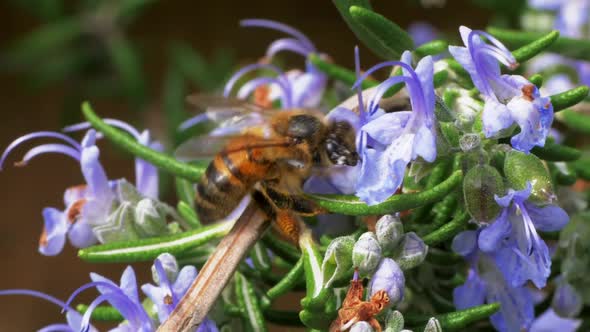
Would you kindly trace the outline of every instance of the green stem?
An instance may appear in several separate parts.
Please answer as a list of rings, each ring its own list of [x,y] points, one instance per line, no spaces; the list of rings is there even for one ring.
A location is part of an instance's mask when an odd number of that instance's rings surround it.
[[[323,72],[328,76],[332,78],[347,84],[347,85],[353,86],[357,79],[355,72],[342,67],[335,64],[331,63],[325,61],[315,54],[311,54],[309,57],[310,62],[318,69]],[[378,82],[374,80],[367,78],[362,83],[362,89],[368,89],[377,85],[378,85]]]
[[[130,262],[147,261],[151,261],[162,253],[169,253],[174,255],[178,255],[214,240],[220,239],[228,233],[235,221],[226,221],[179,234],[158,237],[126,242],[119,242],[93,246],[79,250],[78,255],[82,260],[93,263]]]
[[[177,205],[177,210],[179,214],[189,225],[192,229],[196,229],[202,227],[202,226],[195,211],[187,204],[183,201],[179,201]]]
[[[463,177],[461,171],[455,171],[450,177],[431,189],[423,191],[418,193],[394,195],[382,203],[370,206],[351,195],[308,195],[308,197],[327,210],[331,213],[337,213],[356,216],[369,215],[388,214],[415,208],[424,205],[436,202],[442,199],[454,189],[461,182]]]
[[[199,167],[183,163],[163,153],[154,150],[139,143],[127,135],[105,123],[102,119],[95,114],[88,102],[82,103],[82,111],[85,117],[92,125],[95,129],[99,131],[114,144],[130,154],[141,158],[161,169],[172,174],[192,181],[197,182],[205,171],[205,167]]]
[[[124,318],[117,309],[110,306],[99,306],[94,309],[91,315],[91,319],[95,321],[112,322],[119,322],[124,320]],[[78,304],[75,309],[82,314],[86,312],[89,306],[85,304]]]

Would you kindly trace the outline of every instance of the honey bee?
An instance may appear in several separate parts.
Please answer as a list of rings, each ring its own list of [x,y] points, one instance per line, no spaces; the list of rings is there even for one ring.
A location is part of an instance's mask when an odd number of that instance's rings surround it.
[[[213,159],[196,186],[196,211],[200,220],[206,223],[222,219],[231,213],[247,195],[251,194],[254,200],[270,219],[282,235],[296,243],[299,235],[299,219],[294,215],[309,216],[323,212],[321,208],[302,195],[302,184],[316,168],[332,165],[356,165],[359,159],[355,145],[355,129],[346,121],[328,121],[320,111],[307,109],[276,110],[258,107],[240,100],[197,95],[187,97],[190,104],[207,108],[201,116],[220,125],[208,135],[196,137],[181,145],[175,153],[179,159],[192,160],[213,155]]]

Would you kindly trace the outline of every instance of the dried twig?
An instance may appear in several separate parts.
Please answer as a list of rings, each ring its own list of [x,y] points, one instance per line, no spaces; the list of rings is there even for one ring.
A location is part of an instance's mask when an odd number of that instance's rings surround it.
[[[201,270],[198,276],[185,295],[166,321],[159,327],[158,332],[194,332],[203,320],[230,279],[245,255],[261,236],[271,223],[265,214],[258,209],[255,203],[251,203],[236,222],[228,235],[222,239],[213,254],[207,261]]]

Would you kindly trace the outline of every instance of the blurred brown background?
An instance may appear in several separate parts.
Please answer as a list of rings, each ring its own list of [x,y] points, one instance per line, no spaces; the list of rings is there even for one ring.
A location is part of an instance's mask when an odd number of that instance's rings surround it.
[[[330,1],[307,0],[277,1],[264,0],[244,1],[219,0],[213,1],[169,1],[159,1],[148,7],[128,32],[130,39],[139,44],[144,56],[144,66],[149,79],[148,85],[153,103],[149,127],[159,126],[158,102],[166,63],[166,46],[173,40],[185,41],[206,56],[219,47],[233,48],[241,63],[253,61],[262,55],[268,42],[280,35],[260,29],[239,29],[238,20],[253,17],[275,19],[291,25],[305,32],[320,50],[331,55],[336,63],[351,67],[353,62],[353,47],[358,42],[341,19]],[[25,168],[15,168],[11,165],[27,150],[23,147],[15,152],[0,175],[0,250],[2,269],[0,273],[0,289],[23,288],[41,290],[65,300],[74,289],[89,281],[88,274],[91,270],[118,280],[124,265],[90,265],[77,259],[75,251],[68,244],[62,254],[56,257],[44,257],[37,252],[38,239],[42,226],[41,209],[48,206],[63,208],[62,195],[66,187],[81,183],[82,179],[76,162],[63,156],[49,155],[38,158]],[[21,134],[41,130],[60,130],[59,114],[63,107],[61,99],[68,86],[62,83],[33,93],[26,89],[18,75],[0,74],[0,107],[3,117],[0,123],[0,147],[4,147]],[[488,14],[463,0],[448,1],[443,9],[423,9],[414,1],[382,0],[373,2],[374,9],[404,27],[416,20],[425,20],[446,31],[455,31],[462,24],[477,29],[486,26]],[[48,324],[64,321],[59,308],[44,301],[28,297],[0,297],[0,331],[32,331]],[[39,21],[24,11],[3,1],[0,5],[0,52],[13,40],[40,25]],[[102,159],[110,178],[125,177],[131,178],[133,170],[132,161],[119,153],[111,151],[103,142]],[[101,115],[115,116],[124,120],[133,119],[125,103],[115,101],[103,100],[93,104]],[[368,67],[378,61],[365,49],[361,49],[363,67]],[[136,267],[140,275],[140,283],[147,281],[148,264]],[[84,300],[96,295],[90,290]]]

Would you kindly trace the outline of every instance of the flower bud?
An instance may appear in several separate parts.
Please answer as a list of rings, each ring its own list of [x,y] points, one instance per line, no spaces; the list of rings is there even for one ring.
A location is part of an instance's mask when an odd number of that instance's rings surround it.
[[[113,242],[134,240],[139,238],[139,236],[134,225],[134,208],[129,202],[123,202],[112,212],[108,216],[104,224],[96,225],[93,226],[93,230],[98,240],[102,243],[108,243]]]
[[[442,332],[442,328],[439,321],[435,318],[434,317],[430,318],[424,330],[424,332]]]
[[[398,264],[392,258],[383,258],[381,261],[375,273],[371,279],[369,285],[369,297],[371,297],[380,290],[385,290],[389,297],[390,305],[394,305],[401,301],[404,295],[405,279],[403,272]]]
[[[407,270],[417,266],[421,264],[424,260],[427,255],[428,247],[418,235],[413,232],[405,234],[403,238],[401,243],[394,253],[394,257],[397,263],[398,263],[402,270]]]
[[[371,275],[377,267],[382,256],[381,253],[381,248],[375,234],[371,232],[363,233],[354,245],[352,255],[353,266],[358,268],[359,274],[363,277]]]
[[[160,203],[150,198],[144,198],[137,203],[135,210],[135,222],[140,232],[144,237],[148,237],[160,235],[168,233],[166,225],[166,212],[159,207]]]
[[[397,247],[404,234],[403,225],[400,220],[399,217],[391,215],[385,215],[379,219],[376,225],[375,234],[376,232],[377,239],[383,251],[391,251]]]
[[[388,332],[400,332],[403,330],[404,324],[405,324],[403,315],[399,311],[395,310],[396,311],[390,311],[387,316],[385,322],[385,331]]]
[[[355,241],[352,236],[337,237],[331,242],[326,251],[322,265],[322,270],[324,283],[324,287],[329,287],[333,282],[346,276],[353,266],[352,259],[352,252]]]
[[[578,293],[570,284],[563,280],[558,283],[558,286],[554,294],[551,305],[554,310],[559,316],[571,318],[578,316],[582,309],[583,308],[583,304],[581,296]]]
[[[555,196],[552,185],[550,174],[541,160],[534,155],[512,150],[506,154],[504,166],[504,173],[511,187],[516,190],[521,190],[526,188],[529,182],[532,186],[531,197],[528,199],[534,202],[543,204],[550,203],[554,200]]]
[[[470,133],[463,135],[459,140],[459,145],[462,151],[465,152],[471,151],[480,146],[481,142],[481,138],[480,138],[479,134],[475,134]]]
[[[159,255],[156,259],[160,262],[163,268],[167,278],[170,283],[174,283],[177,277],[179,270],[178,264],[176,258],[172,255],[168,253],[164,253]],[[153,281],[160,286],[160,281],[155,265],[151,266],[152,277]]]
[[[362,321],[355,323],[350,329],[349,331],[352,332],[374,332],[373,328],[371,326],[368,322],[364,321]]]
[[[134,205],[138,203],[142,199],[142,195],[138,191],[136,187],[125,179],[121,179],[116,181],[116,188],[117,196],[118,200],[122,202],[126,202],[130,203]]]
[[[463,185],[463,191],[467,210],[472,217],[478,222],[484,223],[488,223],[495,220],[501,209],[495,200],[495,196],[503,196],[505,190],[502,177],[496,169],[489,165],[477,165],[468,171],[464,178]]]

